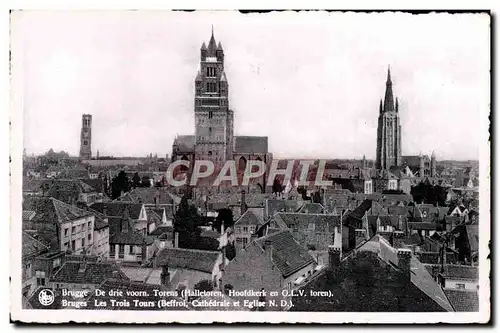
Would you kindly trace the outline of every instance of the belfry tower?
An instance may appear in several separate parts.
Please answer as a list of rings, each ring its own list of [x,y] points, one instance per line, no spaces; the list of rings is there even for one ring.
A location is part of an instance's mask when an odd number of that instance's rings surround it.
[[[216,43],[212,26],[212,34],[208,46],[204,43],[201,47],[200,54],[200,67],[195,80],[195,159],[199,160],[201,159],[213,161],[215,165],[223,165],[225,161],[233,158],[234,136],[233,127],[234,120],[233,111],[229,109],[228,92],[228,81],[224,69],[224,52],[221,43]]]
[[[398,99],[394,100],[390,69],[389,67],[387,75],[386,88],[384,101],[380,100],[377,137],[376,166],[377,169],[389,169],[393,166],[402,166],[401,129],[399,114],[399,106]]]
[[[80,152],[79,154],[80,160],[90,160],[92,156],[91,147],[91,133],[92,115],[88,114],[82,114],[82,124],[80,142],[81,140],[80,147]]]

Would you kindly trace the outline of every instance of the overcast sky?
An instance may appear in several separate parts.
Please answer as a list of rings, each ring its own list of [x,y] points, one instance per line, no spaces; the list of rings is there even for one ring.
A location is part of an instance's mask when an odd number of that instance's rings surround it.
[[[390,63],[394,92],[400,102],[403,155],[436,152],[438,159],[477,159],[480,140],[479,127],[489,111],[489,17],[485,15],[460,15],[440,14],[418,15],[385,13],[379,14],[305,12],[299,13],[241,14],[237,12],[197,12],[193,13],[157,11],[74,12],[24,11],[12,15],[12,73],[24,78],[24,91],[12,92],[23,96],[24,144],[29,153],[42,153],[51,148],[78,155],[82,113],[93,114],[92,143],[93,154],[124,156],[143,156],[147,154],[170,155],[173,139],[178,134],[194,134],[194,81],[199,64],[199,50],[203,40],[208,44],[213,23],[216,41],[221,41],[226,55],[226,72],[230,87],[230,106],[235,112],[235,135],[269,136],[269,150],[279,157],[350,158],[375,158],[378,105],[384,94],[387,68]]]

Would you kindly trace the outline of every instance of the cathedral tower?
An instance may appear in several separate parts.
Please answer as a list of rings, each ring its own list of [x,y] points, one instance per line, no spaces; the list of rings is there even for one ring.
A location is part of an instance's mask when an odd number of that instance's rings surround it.
[[[88,114],[82,114],[82,124],[81,135],[80,140],[81,140],[79,156],[81,160],[90,160],[92,156],[91,147],[91,133],[92,115]]]
[[[200,159],[211,160],[217,165],[223,165],[225,161],[233,158],[233,143],[234,139],[233,126],[233,111],[229,110],[228,93],[228,83],[226,75],[224,71],[224,52],[221,43],[216,43],[212,27],[212,34],[207,48],[204,42],[200,51],[200,67],[195,80],[195,159]]]
[[[380,101],[379,112],[377,138],[376,167],[378,169],[388,169],[392,166],[401,166],[402,162],[401,139],[401,128],[399,114],[399,106],[397,98],[394,100],[390,70],[389,67],[387,76],[386,87],[384,102]]]

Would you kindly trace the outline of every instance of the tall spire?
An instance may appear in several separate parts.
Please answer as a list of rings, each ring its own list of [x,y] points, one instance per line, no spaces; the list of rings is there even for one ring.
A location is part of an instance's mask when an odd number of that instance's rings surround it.
[[[379,110],[381,114],[383,111],[383,102],[381,98],[380,103]]]
[[[216,42],[214,37],[214,33],[213,26],[212,24],[212,32],[208,47],[209,54],[213,56],[214,54],[215,56],[215,51],[217,47]]]
[[[386,87],[385,97],[384,104],[384,112],[393,111],[394,111],[394,101],[393,97],[392,84],[390,72],[390,66],[388,69]]]

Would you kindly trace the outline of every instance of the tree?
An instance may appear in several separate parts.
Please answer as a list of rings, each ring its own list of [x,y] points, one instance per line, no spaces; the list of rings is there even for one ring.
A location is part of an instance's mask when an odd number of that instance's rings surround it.
[[[121,196],[122,192],[127,192],[130,190],[130,186],[128,177],[124,171],[123,170],[119,172],[119,174],[112,179],[111,188],[111,192],[112,199],[115,199]]]
[[[214,289],[211,281],[206,279],[198,282],[194,285],[194,290],[205,291],[211,291]]]
[[[132,180],[132,184],[133,188],[140,187],[141,185],[141,179],[138,173],[136,173],[138,172],[134,173]]]
[[[438,185],[433,185],[427,182],[421,182],[415,186],[411,187],[411,195],[413,196],[413,200],[417,203],[421,203],[423,202],[429,204],[444,206],[446,205],[446,190],[442,187]]]
[[[186,248],[193,247],[196,243],[196,238],[198,238],[200,233],[199,227],[200,223],[200,217],[197,210],[194,206],[190,205],[186,194],[182,198],[176,213],[174,217],[174,232],[179,233],[179,247]]]
[[[225,248],[225,254],[227,259],[230,260],[234,259],[234,258],[236,255],[236,250],[234,244],[235,243],[228,243]]]
[[[143,176],[141,182],[140,186],[143,187],[149,187],[151,186],[150,177],[148,176]]]
[[[227,230],[227,228],[232,227],[234,224],[232,209],[224,208],[219,210],[218,209],[218,214],[213,224],[214,229],[215,229],[219,232],[221,232],[221,228],[222,224],[224,225],[224,229]]]
[[[283,191],[283,187],[279,179],[275,178],[273,182],[272,189],[272,193],[275,194],[282,193]]]

